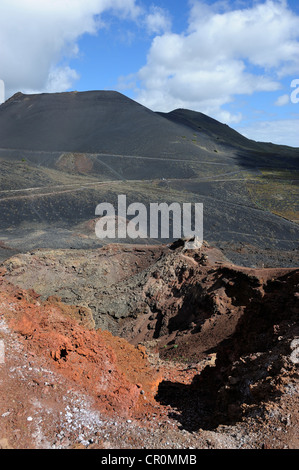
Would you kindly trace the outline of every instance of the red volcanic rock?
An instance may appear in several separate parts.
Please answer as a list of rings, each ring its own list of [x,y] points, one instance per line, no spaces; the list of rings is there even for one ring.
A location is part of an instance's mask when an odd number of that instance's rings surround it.
[[[144,350],[135,348],[124,340],[119,339],[106,332],[86,330],[74,319],[68,316],[57,301],[40,303],[36,300],[36,296],[14,287],[1,279],[1,304],[0,315],[4,315],[10,328],[23,338],[28,351],[48,359],[49,363],[65,377],[79,384],[81,388],[94,396],[100,409],[107,411],[114,411],[126,417],[139,405],[141,388],[146,391],[148,399],[152,401],[159,382],[159,378],[156,372],[149,366]],[[79,308],[73,306],[73,311]]]
[[[254,269],[235,266],[225,260],[217,250],[204,245],[202,251],[148,247],[108,246],[98,251],[85,253],[41,252],[14,257],[7,261],[0,277],[0,334],[2,361],[0,355],[0,446],[18,448],[92,446],[95,441],[98,448],[169,448],[204,448],[208,447],[223,448],[298,448],[298,374],[299,348],[298,301],[299,269]],[[114,335],[102,324],[96,331],[95,322],[110,316],[112,327],[118,326],[123,338]],[[77,292],[77,297],[68,297],[69,292]],[[3,364],[3,344],[6,356]],[[27,288],[34,287],[39,294]],[[107,422],[103,428],[103,415]]]

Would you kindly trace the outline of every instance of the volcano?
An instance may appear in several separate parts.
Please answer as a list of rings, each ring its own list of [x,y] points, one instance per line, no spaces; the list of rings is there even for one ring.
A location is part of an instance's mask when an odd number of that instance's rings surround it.
[[[103,245],[87,228],[95,217],[95,208],[100,202],[116,203],[118,194],[126,194],[128,202],[155,203],[204,203],[204,238],[220,248],[232,261],[245,265],[292,266],[297,265],[296,253],[298,237],[298,173],[299,149],[249,140],[226,125],[198,112],[180,109],[167,113],[155,112],[116,91],[90,91],[29,95],[18,93],[0,106],[0,157],[1,257],[5,258],[11,249],[17,252],[41,247],[58,248],[85,248]],[[154,242],[168,241],[160,239]]]

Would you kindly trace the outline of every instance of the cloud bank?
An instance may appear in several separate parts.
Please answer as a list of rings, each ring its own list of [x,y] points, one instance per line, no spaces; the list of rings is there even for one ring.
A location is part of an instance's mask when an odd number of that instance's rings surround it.
[[[187,108],[201,111],[227,123],[238,123],[242,118],[241,113],[232,113],[222,108],[233,101],[236,95],[251,95],[255,92],[271,92],[281,89],[281,78],[299,72],[299,17],[289,9],[286,1],[268,0],[262,3],[253,2],[252,6],[232,10],[227,7],[227,2],[219,2],[213,6],[194,0],[191,4],[188,29],[180,35],[168,32],[156,37],[153,41],[147,59],[147,63],[138,73],[139,88],[137,92],[137,100],[152,109],[162,111],[169,111],[176,108]],[[282,105],[282,99],[277,104]]]
[[[247,138],[262,142],[270,142],[278,144],[284,143],[289,146],[295,147],[299,147],[298,133],[299,125],[299,119],[283,119],[285,120],[267,121],[261,121],[253,123],[248,126],[240,126],[239,131]],[[286,140],[286,135],[287,137],[287,143]]]
[[[6,85],[6,94],[8,98],[13,92],[21,90],[26,93],[45,91],[50,92],[64,91],[71,87],[78,76],[77,72],[68,65],[69,60],[79,54],[78,41],[83,34],[95,34],[102,25],[101,14],[108,11],[115,15],[125,18],[136,19],[142,12],[134,0],[9,0],[1,0],[0,9],[0,76]]]

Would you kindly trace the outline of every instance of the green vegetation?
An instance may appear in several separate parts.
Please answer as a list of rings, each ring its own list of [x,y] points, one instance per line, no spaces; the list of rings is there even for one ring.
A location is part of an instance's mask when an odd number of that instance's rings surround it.
[[[247,179],[246,186],[252,200],[259,208],[266,210],[292,221],[299,222],[299,171],[279,170],[261,169],[261,175],[253,178]]]

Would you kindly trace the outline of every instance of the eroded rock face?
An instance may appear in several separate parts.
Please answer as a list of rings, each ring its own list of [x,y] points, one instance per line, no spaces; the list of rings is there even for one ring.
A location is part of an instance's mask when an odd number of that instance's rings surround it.
[[[129,246],[110,245],[101,249],[93,250],[41,250],[12,257],[5,262],[3,266],[7,269],[6,279],[26,289],[34,288],[44,301],[50,296],[54,296],[66,304],[78,305],[91,310],[97,328],[107,329],[116,334],[119,333],[118,320],[132,314],[132,309],[129,302],[124,300],[122,295],[117,295],[118,287],[146,269],[168,249],[162,246],[154,246],[148,249],[140,246],[132,250]],[[135,301],[134,292],[131,300]]]
[[[203,386],[209,390],[210,395],[208,399],[213,403],[214,415],[212,421],[215,427],[221,423],[230,423],[240,420],[245,416],[253,416],[266,419],[266,415],[272,413],[273,402],[279,403],[286,392],[291,395],[291,400],[294,405],[294,420],[297,420],[298,382],[298,369],[299,305],[298,300],[299,278],[299,270],[294,270],[290,272],[264,273],[261,296],[252,296],[248,301],[232,335],[220,344],[217,349],[217,359],[214,368],[207,367],[203,373],[197,377],[195,387],[202,392]]]
[[[276,299],[283,308],[288,293],[284,288],[284,276],[296,276],[296,269],[257,269],[238,267],[228,262],[220,251],[205,243],[198,249],[186,250],[185,241],[168,246],[133,246],[111,245],[95,251],[74,250],[40,251],[29,254],[16,256],[3,263],[7,270],[6,279],[25,288],[33,287],[45,300],[50,296],[58,296],[64,303],[79,305],[85,318],[84,322],[94,323],[96,329],[104,329],[124,338],[134,344],[146,341],[158,340],[161,357],[180,357],[198,359],[233,334],[240,319],[249,308],[261,309],[270,308],[271,296],[266,293],[271,286],[279,285],[280,296]]]

